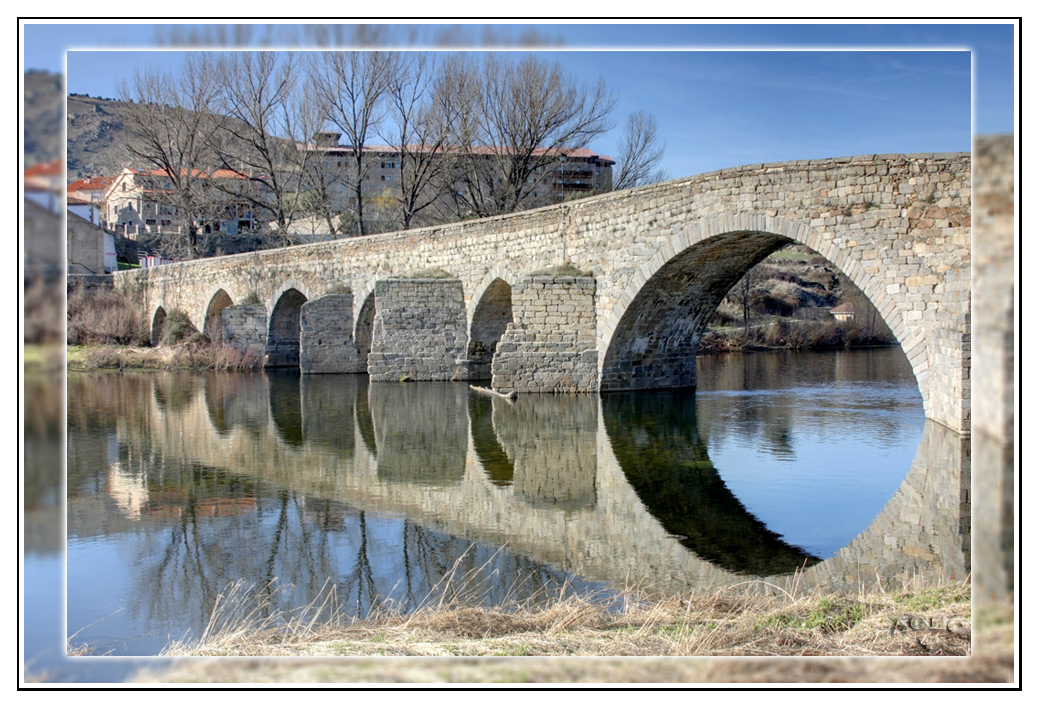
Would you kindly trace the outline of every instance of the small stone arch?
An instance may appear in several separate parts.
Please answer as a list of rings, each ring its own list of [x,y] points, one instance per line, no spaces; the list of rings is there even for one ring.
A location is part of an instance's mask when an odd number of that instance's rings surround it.
[[[235,301],[230,294],[230,289],[219,285],[212,291],[206,301],[207,305],[199,320],[203,325],[203,331],[212,343],[220,345],[223,341],[223,334],[222,313],[225,308],[234,305]]]
[[[511,271],[502,267],[496,267],[488,271],[472,292],[474,296],[466,302],[467,318],[468,322],[472,324],[475,311],[485,294],[488,288],[497,280],[503,281],[512,288],[519,280],[517,276]]]
[[[306,287],[300,282],[293,280],[283,285],[272,297],[268,304],[268,334],[267,347],[268,367],[299,367],[301,333],[300,329],[301,307],[310,299]]]
[[[467,358],[469,362],[469,379],[491,379],[491,366],[497,346],[509,323],[513,322],[512,297],[512,287],[510,283],[501,278],[496,278],[483,289],[470,317],[469,338],[467,349]]]
[[[167,315],[164,305],[160,302],[153,311],[150,321],[150,342],[153,347],[159,345],[162,337],[162,332]]]
[[[355,319],[354,342],[357,349],[358,365],[358,371],[367,372],[368,358],[372,346],[374,330],[375,312],[375,292],[373,283],[372,289],[368,290],[364,298],[359,301],[358,311]]]
[[[810,232],[804,223],[757,215],[732,215],[710,219],[711,225],[683,229],[637,268],[611,311],[603,317],[599,338],[601,390],[687,386],[695,384],[696,348],[708,320],[722,298],[747,270],[783,245],[794,242],[810,247],[833,263],[864,293],[885,320],[910,360],[926,409],[929,413],[928,361],[924,355],[925,341],[905,328],[900,312],[886,290],[848,252]]]

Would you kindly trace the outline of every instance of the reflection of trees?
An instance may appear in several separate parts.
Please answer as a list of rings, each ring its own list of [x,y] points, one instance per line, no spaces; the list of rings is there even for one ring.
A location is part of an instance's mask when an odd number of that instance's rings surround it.
[[[791,572],[807,561],[812,564],[820,560],[801,549],[786,543],[749,512],[725,485],[708,457],[707,448],[697,432],[696,396],[692,390],[666,390],[602,396],[605,425],[615,455],[626,477],[648,510],[668,532],[701,557],[731,571],[762,575]]]

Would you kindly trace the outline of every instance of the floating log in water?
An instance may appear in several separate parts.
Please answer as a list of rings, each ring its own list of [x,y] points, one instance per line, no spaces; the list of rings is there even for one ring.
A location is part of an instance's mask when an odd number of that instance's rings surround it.
[[[517,393],[513,391],[506,393],[495,392],[494,390],[470,385],[469,388],[478,393],[485,395],[503,398],[511,403],[517,399]]]

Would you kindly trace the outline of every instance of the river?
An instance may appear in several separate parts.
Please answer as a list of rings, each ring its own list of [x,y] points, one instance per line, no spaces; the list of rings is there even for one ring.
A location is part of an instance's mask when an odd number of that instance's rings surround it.
[[[169,641],[194,637],[205,627],[216,598],[235,584],[262,600],[265,612],[296,609],[332,591],[342,617],[363,616],[375,605],[407,610],[444,598],[507,605],[574,593],[604,597],[633,586],[658,594],[691,593],[763,580],[762,590],[790,584],[794,570],[803,568],[802,587],[835,590],[913,574],[934,580],[963,578],[969,571],[968,441],[925,419],[914,377],[902,352],[895,348],[817,353],[786,352],[712,355],[698,359],[698,389],[577,396],[523,395],[515,404],[474,394],[465,383],[372,383],[357,375],[135,373],[68,377],[67,625],[74,642],[111,655],[157,655]]]

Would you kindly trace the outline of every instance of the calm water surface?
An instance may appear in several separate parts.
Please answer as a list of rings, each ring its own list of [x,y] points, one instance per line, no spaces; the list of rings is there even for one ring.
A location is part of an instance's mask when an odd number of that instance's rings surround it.
[[[301,607],[330,589],[347,615],[362,615],[379,602],[408,610],[444,596],[506,604],[570,593],[608,594],[637,580],[659,593],[693,592],[761,578],[782,587],[804,564],[807,584],[830,590],[906,573],[960,579],[968,572],[968,442],[925,420],[916,383],[901,350],[723,355],[698,360],[699,389],[578,396],[524,395],[514,404],[472,394],[465,383],[369,383],[364,376],[271,373],[249,375],[133,374],[68,376],[67,627],[74,640],[117,655],[155,655],[172,639],[194,637],[204,628],[217,596],[237,582],[283,610]]]

